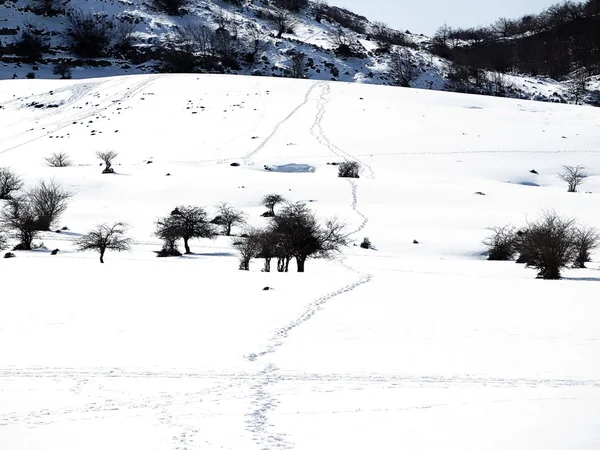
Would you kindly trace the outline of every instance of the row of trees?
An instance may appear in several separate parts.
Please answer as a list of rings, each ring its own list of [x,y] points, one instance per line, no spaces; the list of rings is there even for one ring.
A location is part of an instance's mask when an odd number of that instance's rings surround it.
[[[517,228],[511,225],[490,228],[491,234],[483,242],[488,248],[488,260],[505,261],[517,258],[517,263],[523,263],[538,270],[538,277],[545,279],[560,279],[562,270],[570,265],[575,268],[585,268],[585,264],[590,261],[590,252],[600,244],[600,235],[595,228],[578,225],[575,219],[561,217],[553,211],[545,211],[537,221],[529,223],[525,227]]]
[[[539,15],[528,15],[516,20],[502,18],[489,27],[465,29],[452,29],[447,26],[441,27],[435,34],[431,50],[437,54],[471,70],[490,70],[503,73],[512,72],[549,76],[557,80],[573,78],[573,74],[580,69],[587,77],[600,72],[600,4],[598,0],[589,0],[585,2],[566,1],[550,7]]]

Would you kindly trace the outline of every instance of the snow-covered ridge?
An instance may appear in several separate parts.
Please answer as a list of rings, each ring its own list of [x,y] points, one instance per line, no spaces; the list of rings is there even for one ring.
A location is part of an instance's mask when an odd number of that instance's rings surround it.
[[[116,25],[128,21],[136,23],[132,37],[136,55],[114,50],[116,39],[114,32],[110,43],[111,49],[104,56],[95,58],[79,57],[69,49],[68,38],[69,21],[63,13],[51,16],[35,14],[35,3],[27,0],[4,1],[0,5],[0,42],[4,45],[5,53],[0,59],[0,79],[23,78],[27,76],[38,78],[59,78],[53,71],[54,64],[62,60],[70,61],[72,78],[85,78],[126,74],[152,73],[165,69],[165,62],[160,52],[161,44],[172,38],[180,28],[205,26],[214,31],[222,25],[224,19],[234,24],[239,64],[219,69],[228,73],[284,77],[292,76],[294,72],[294,57],[300,53],[305,55],[302,77],[318,80],[331,80],[372,84],[393,84],[390,75],[390,53],[378,51],[378,45],[371,36],[375,26],[365,18],[343,10],[336,10],[357,25],[352,29],[341,26],[333,19],[318,16],[313,3],[298,13],[294,13],[293,26],[281,39],[276,39],[277,27],[267,18],[276,10],[266,2],[246,2],[241,6],[210,0],[195,0],[186,7],[186,15],[172,16],[159,11],[149,2],[141,0],[91,1],[71,0],[60,4],[63,10],[79,9],[84,13],[98,14],[108,22]],[[401,49],[418,71],[416,78],[409,83],[411,87],[439,90],[449,90],[447,76],[450,63],[428,52],[429,37],[396,31],[410,47],[392,45],[390,50]],[[553,80],[506,75],[501,81],[508,87],[507,96],[547,101],[562,102],[570,100],[563,85]],[[27,58],[14,55],[14,45],[27,29],[40,31],[49,47],[37,63],[27,62]],[[361,57],[342,57],[335,54],[338,30],[361,51]],[[262,41],[254,62],[244,61],[243,54],[248,51],[257,36]]]

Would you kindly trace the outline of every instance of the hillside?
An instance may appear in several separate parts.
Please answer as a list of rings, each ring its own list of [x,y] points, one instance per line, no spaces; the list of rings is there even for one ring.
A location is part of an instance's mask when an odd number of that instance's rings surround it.
[[[310,2],[299,11],[287,12],[266,2],[254,1],[249,2],[196,0],[187,3],[176,14],[166,13],[151,2],[139,0],[103,1],[7,0],[0,3],[0,79],[33,77],[47,79],[68,76],[78,79],[117,75],[167,72],[222,73],[303,78],[385,85],[401,85],[432,90],[465,90],[452,81],[453,64],[434,53],[436,42],[426,36],[393,30],[343,9]],[[574,102],[566,83],[547,78],[511,74],[501,75],[490,71],[480,74],[473,91],[484,94],[556,102]],[[82,46],[72,39],[73,29],[100,33],[101,38],[82,38]],[[594,103],[600,81],[591,80],[589,102]],[[280,38],[277,23],[282,10],[287,14]],[[68,17],[76,17],[75,25]]]
[[[0,261],[0,448],[13,450],[48,449],[326,449],[595,450],[600,436],[600,306],[597,300],[598,251],[586,269],[564,269],[562,281],[536,280],[536,272],[512,261],[488,261],[483,241],[491,227],[510,223],[523,227],[547,207],[587,225],[598,225],[600,109],[355,83],[240,76],[152,74],[73,80],[7,80],[0,83],[0,163],[21,175],[27,188],[50,178],[75,193],[54,232],[42,232],[35,243],[45,245]],[[178,205],[204,206],[212,218],[223,200],[247,213],[249,226],[266,226],[261,197],[270,192],[307,205],[321,220],[335,216],[346,224],[350,245],[333,259],[309,259],[303,273],[262,272],[263,260],[253,260],[248,271],[238,271],[238,253],[231,237],[191,240],[192,254],[174,258],[156,258],[161,242],[154,234],[157,220]],[[75,240],[98,224],[126,221],[132,242],[131,252],[109,252],[101,265],[96,253],[75,252]],[[556,175],[563,165],[585,165],[590,176],[575,194]],[[338,179],[336,163],[346,160],[360,162],[359,179]],[[116,150],[115,174],[103,174],[95,151]],[[63,150],[74,163],[69,167],[47,168],[44,158]],[[358,246],[368,236],[373,248]]]

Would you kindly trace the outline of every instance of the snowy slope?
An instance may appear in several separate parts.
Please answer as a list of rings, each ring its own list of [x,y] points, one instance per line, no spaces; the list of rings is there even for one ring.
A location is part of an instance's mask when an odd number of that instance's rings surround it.
[[[481,242],[488,226],[525,223],[545,207],[598,226],[600,111],[593,108],[368,85],[255,77],[199,75],[140,75],[79,80],[12,80],[0,82],[0,166],[10,166],[30,184],[52,177],[77,193],[60,222],[71,231],[41,235],[46,248],[0,260],[0,444],[1,449],[253,449],[596,449],[600,440],[600,306],[597,301],[598,255],[585,270],[567,270],[563,281],[546,283],[519,264],[485,261]],[[194,255],[167,260],[155,258],[154,221],[180,203],[209,207],[224,200],[248,213],[251,224],[265,225],[259,198],[272,191],[309,204],[321,217],[338,216],[346,222],[356,244],[368,235],[376,250],[350,246],[340,260],[307,262],[307,273],[263,273],[255,260],[249,272],[240,272],[230,238],[191,242]],[[131,253],[106,255],[106,264],[99,265],[96,254],[74,253],[72,240],[100,222],[127,221],[135,244]],[[569,194],[556,174],[562,164],[583,164],[591,174],[580,194]],[[101,175],[94,152],[109,149],[119,151],[116,175]],[[340,179],[330,161],[359,160],[363,170],[359,180]],[[68,152],[76,165],[66,168],[45,168],[44,158],[57,150]]]
[[[211,0],[193,0],[186,8],[188,13],[182,16],[169,16],[154,9],[150,2],[139,0],[105,0],[97,1],[69,0],[64,2],[64,8],[97,14],[114,25],[127,20],[136,22],[133,44],[140,51],[135,62],[127,58],[119,50],[101,58],[80,58],[69,50],[68,30],[70,25],[64,13],[50,17],[34,13],[31,0],[16,0],[0,2],[0,79],[24,78],[29,75],[46,79],[60,78],[52,72],[55,62],[65,59],[72,63],[72,78],[78,79],[133,74],[155,73],[163,69],[164,63],[158,50],[161,43],[174,36],[178,28],[194,25],[203,25],[215,31],[223,18],[235,24],[240,57],[256,38],[251,29],[258,29],[263,43],[256,62],[251,64],[242,63],[241,68],[227,68],[228,73],[281,77],[290,77],[294,54],[303,53],[310,62],[305,69],[305,77],[315,80],[331,80],[367,84],[392,85],[389,73],[390,54],[377,51],[378,44],[368,35],[375,27],[365,18],[344,10],[344,14],[364,29],[364,34],[341,27],[347,38],[362,49],[363,57],[340,58],[334,54],[336,29],[341,26],[331,19],[316,20],[311,6],[296,15],[292,32],[284,34],[282,39],[276,39],[275,25],[265,18],[275,10],[266,2],[246,2],[242,7]],[[411,46],[407,47],[391,46],[409,54],[418,70],[418,77],[409,84],[415,88],[439,90],[453,90],[447,78],[452,63],[427,51],[432,41],[426,36],[405,32],[400,33]],[[533,77],[511,74],[503,78],[510,97],[553,102],[572,102],[565,83],[543,77]],[[26,29],[39,30],[50,46],[41,61],[34,64],[11,53],[12,46]],[[600,78],[590,78],[588,102],[597,103],[600,86]],[[117,38],[113,35],[110,45],[115,46]],[[2,56],[2,44],[6,54]]]

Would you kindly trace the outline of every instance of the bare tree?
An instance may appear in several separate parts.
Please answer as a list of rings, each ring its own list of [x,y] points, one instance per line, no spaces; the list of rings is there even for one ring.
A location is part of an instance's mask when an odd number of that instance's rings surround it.
[[[299,52],[295,53],[291,56],[291,61],[292,63],[291,67],[291,71],[292,77],[298,79],[302,78],[306,78],[306,54]]]
[[[115,47],[119,50],[124,52],[129,50],[132,48],[133,40],[134,40],[133,36],[136,31],[137,24],[132,20],[126,17],[116,21],[115,22],[113,31],[113,35],[115,40]]]
[[[297,22],[297,20],[293,13],[288,10],[280,8],[275,11],[271,17],[271,19],[278,28],[276,39],[281,39],[283,34],[291,30]]]
[[[419,70],[416,66],[413,56],[406,50],[401,50],[392,53],[391,56],[389,66],[389,75],[392,80],[394,85],[402,87],[410,87],[410,83],[416,79],[419,74]]]
[[[69,60],[63,58],[54,63],[53,68],[53,75],[60,75],[60,79],[72,79],[71,64]]]
[[[514,226],[510,225],[489,228],[491,234],[483,240],[483,244],[488,247],[488,260],[497,261],[504,261],[511,260],[514,256],[516,252],[515,242],[516,236],[516,230]]]
[[[118,153],[114,151],[99,151],[95,155],[104,163],[105,167],[102,173],[105,174],[110,173],[114,173],[114,169],[112,167],[112,162],[118,157]]]
[[[67,13],[67,19],[69,23],[69,27],[68,36],[70,37],[72,50],[81,57],[96,57],[104,55],[109,47],[113,23],[108,22],[105,15],[91,12],[84,13],[80,8],[72,8]]]
[[[152,3],[155,8],[170,15],[178,15],[182,14],[184,7],[188,4],[188,0],[152,0]]]
[[[231,230],[234,225],[242,225],[246,223],[246,214],[243,212],[234,208],[227,203],[223,202],[217,205],[218,215],[212,222],[219,225],[223,226],[223,231],[226,236],[231,236]]]
[[[4,227],[12,231],[14,237],[19,240],[20,247],[24,250],[31,250],[32,242],[36,238],[38,233],[37,218],[33,207],[27,196],[12,197],[7,201],[0,215],[0,224]]]
[[[190,254],[189,240],[196,238],[205,238],[212,239],[216,236],[216,232],[208,221],[207,214],[204,208],[200,207],[186,206],[177,206],[171,213],[171,217],[180,237],[184,240],[185,253]]]
[[[0,200],[5,200],[10,198],[12,193],[17,191],[22,188],[23,184],[22,179],[8,168],[4,167],[0,167]]]
[[[360,168],[360,164],[356,161],[345,161],[340,163],[338,167],[338,177],[349,178],[359,178]]]
[[[260,205],[267,207],[271,217],[275,215],[275,207],[279,204],[285,202],[285,198],[278,194],[266,194],[263,198]]]
[[[59,153],[54,153],[50,156],[45,158],[47,166],[52,167],[68,167],[72,165],[69,155],[64,152],[57,152]]]
[[[157,220],[156,224],[155,236],[159,237],[164,242],[161,250],[156,253],[159,257],[182,256],[178,249],[177,242],[181,238],[177,219],[171,216]]]
[[[248,52],[248,63],[254,63],[258,54],[266,49],[266,43],[264,40],[264,32],[257,25],[253,23],[249,23],[247,26],[248,40],[247,38]]]
[[[520,233],[516,243],[518,252],[527,255],[527,265],[538,269],[538,277],[545,279],[561,279],[561,270],[574,260],[577,255],[575,220],[562,218],[553,211],[545,211],[539,220],[530,224]]]
[[[278,216],[274,217],[269,232],[273,233],[285,254],[280,254],[280,257],[292,257],[296,259],[298,272],[304,272],[307,258],[329,258],[339,253],[342,247],[348,245],[347,233],[345,235],[345,226],[335,218],[327,220],[324,225],[320,225],[314,214],[304,204],[303,203],[288,204]]]
[[[83,236],[76,240],[75,244],[78,251],[97,251],[100,255],[100,262],[104,264],[104,255],[107,250],[121,252],[126,251],[130,251],[131,247],[131,239],[124,236],[127,227],[123,222],[119,222],[112,225],[103,224],[96,227],[96,229]]]
[[[240,258],[239,270],[243,270],[248,271],[251,259],[257,257],[260,253],[262,245],[262,231],[254,228],[248,228],[245,232],[243,237],[237,238],[233,241],[234,248],[238,251]]]
[[[7,248],[8,242],[6,237],[3,231],[1,229],[0,231],[0,250],[3,250]]]
[[[585,263],[590,262],[591,261],[590,252],[595,249],[600,245],[600,235],[597,229],[591,227],[581,226],[575,230],[575,243],[576,249],[575,268],[585,268]]]
[[[577,106],[583,98],[588,93],[589,89],[589,79],[588,74],[585,68],[582,68],[577,70],[573,73],[572,77],[567,83],[567,90],[570,95],[573,99]]]
[[[568,192],[577,192],[577,188],[583,183],[584,179],[588,177],[588,174],[584,171],[584,167],[579,165],[575,166],[567,166],[563,166],[563,171],[558,174],[559,178],[564,181],[568,184]]]
[[[40,181],[37,186],[28,192],[27,196],[33,208],[37,218],[37,226],[39,231],[47,231],[53,226],[67,207],[69,199],[74,195],[71,191],[64,189],[59,183],[54,180],[47,181]]]
[[[35,3],[39,5],[39,9],[38,13],[41,13],[46,16],[54,16],[64,11],[63,2],[59,0],[35,0]]]

